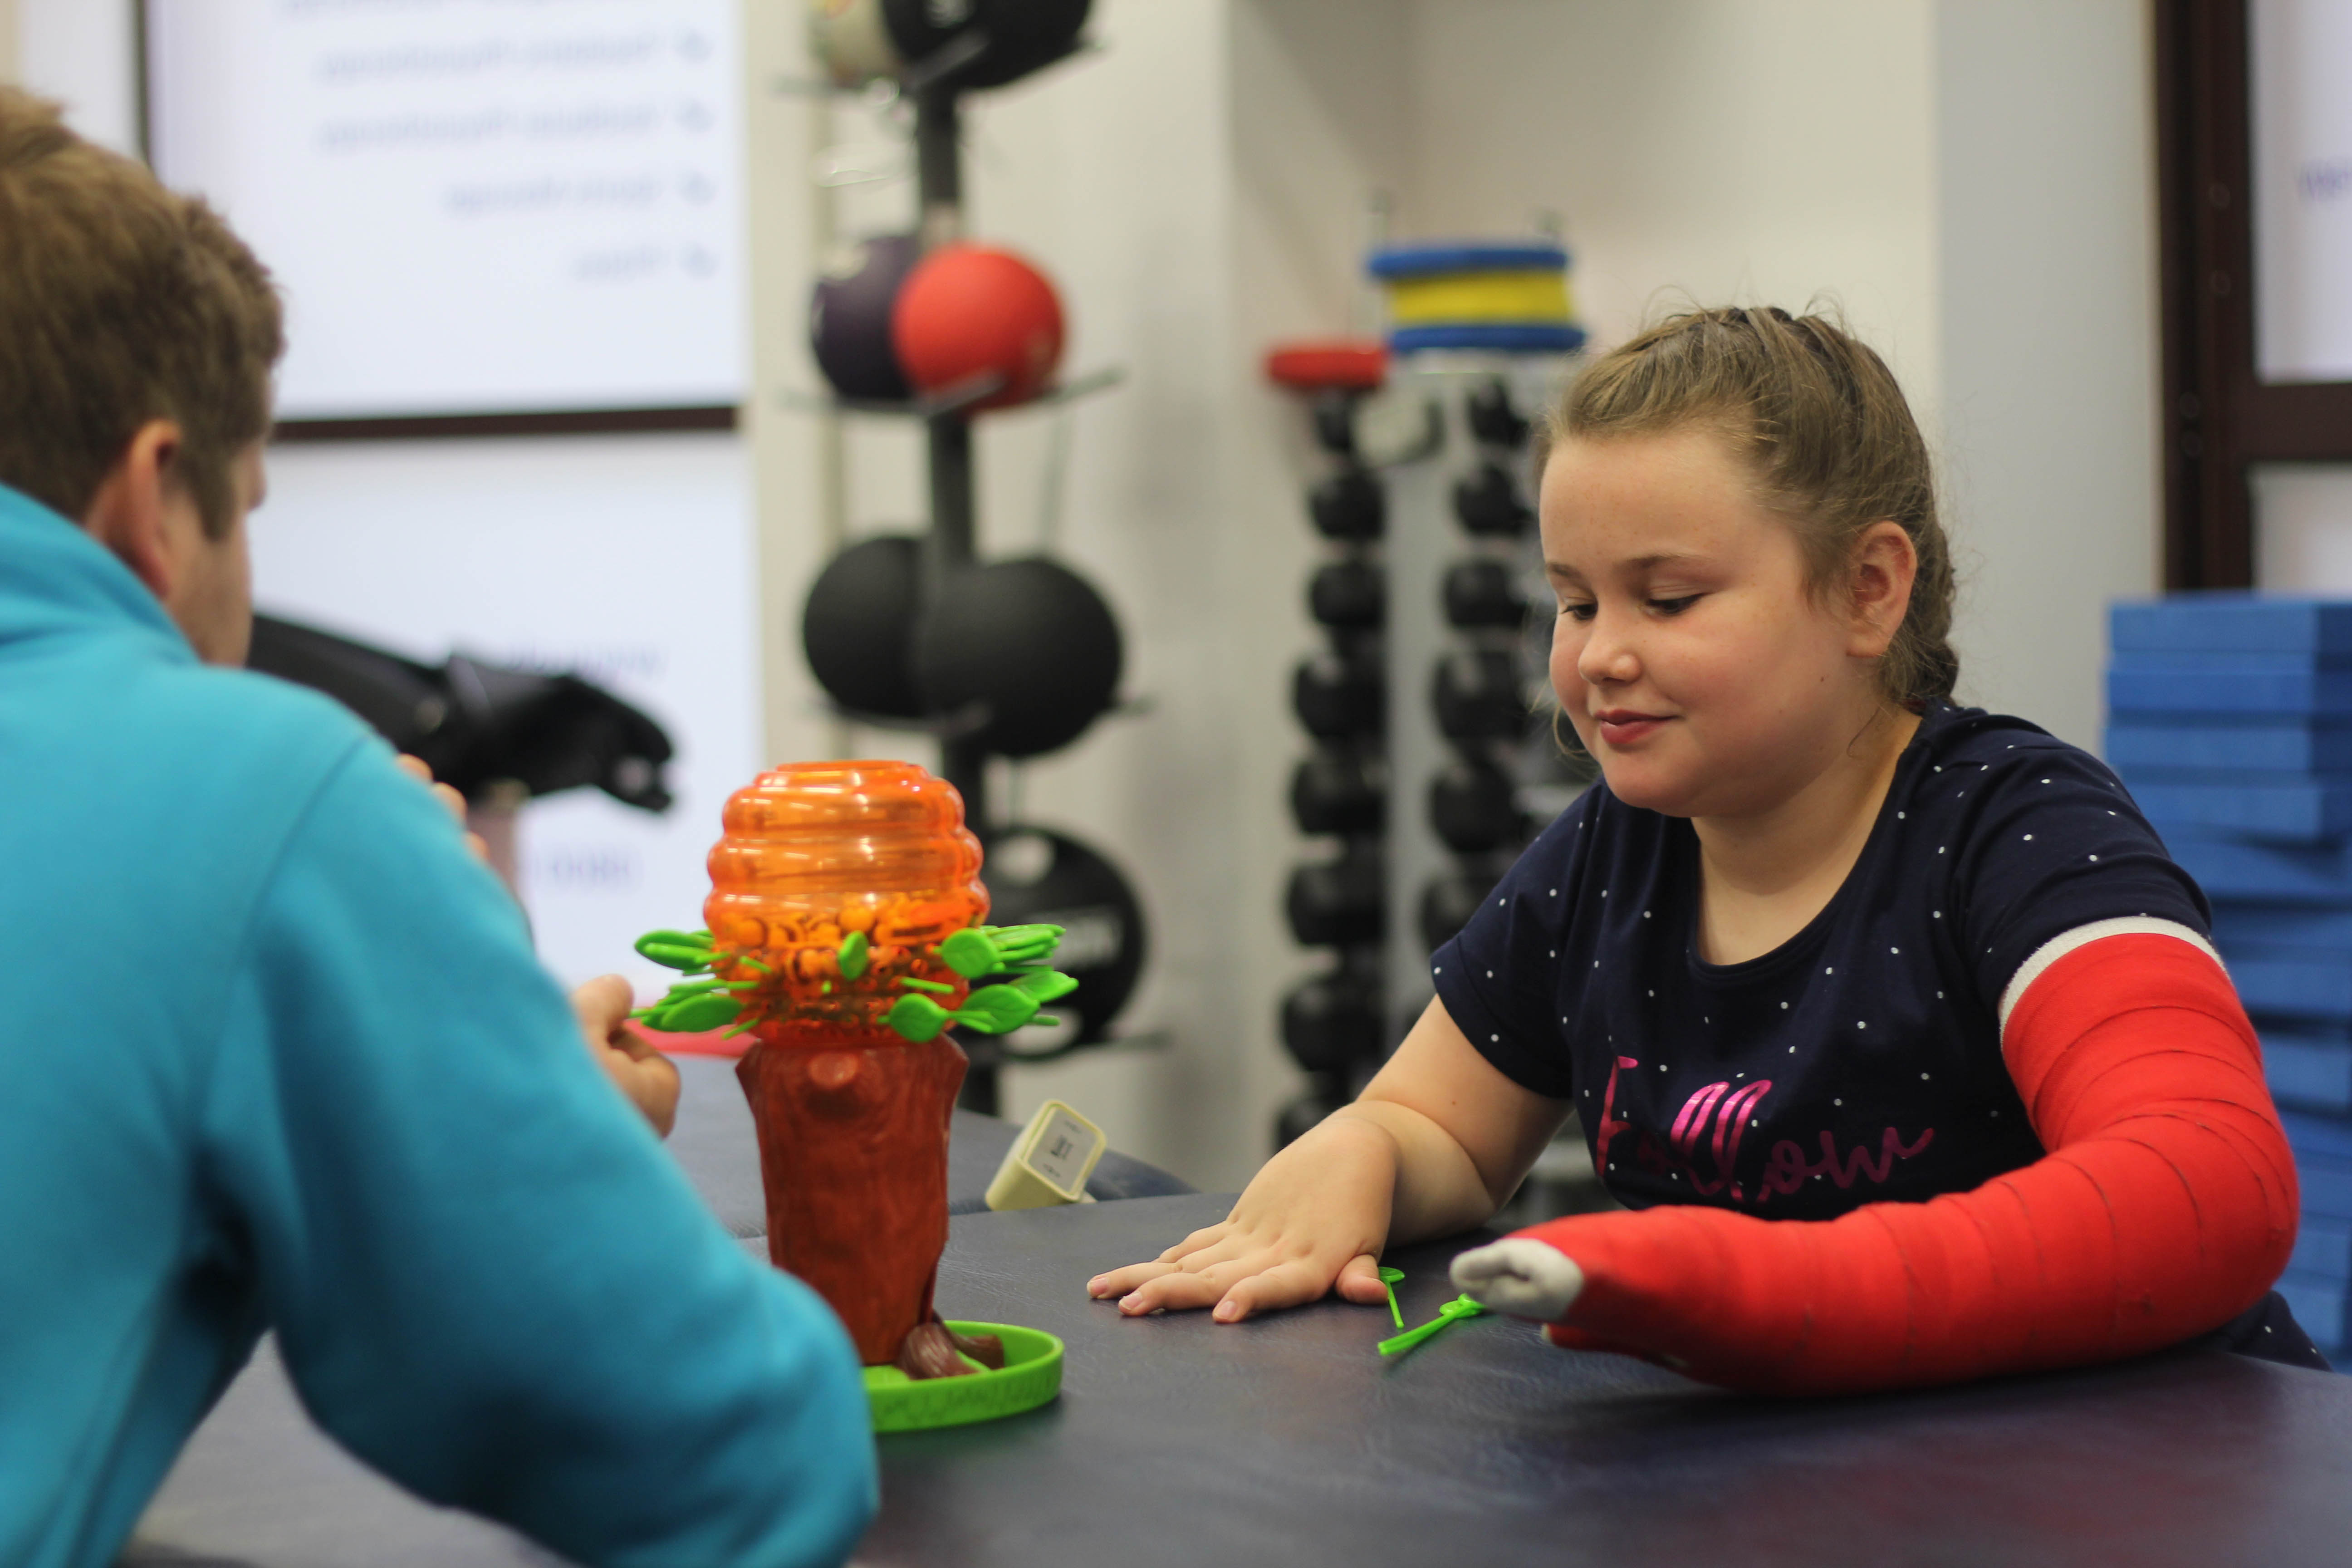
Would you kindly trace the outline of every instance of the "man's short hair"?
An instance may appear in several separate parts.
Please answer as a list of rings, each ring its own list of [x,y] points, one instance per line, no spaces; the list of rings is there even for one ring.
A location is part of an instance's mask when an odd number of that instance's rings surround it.
[[[0,479],[79,522],[139,428],[153,419],[175,420],[185,436],[179,477],[213,537],[224,537],[233,525],[232,473],[236,458],[269,431],[272,368],[283,350],[282,310],[266,268],[203,201],[167,191],[144,166],[88,142],[64,125],[57,105],[0,85]]]

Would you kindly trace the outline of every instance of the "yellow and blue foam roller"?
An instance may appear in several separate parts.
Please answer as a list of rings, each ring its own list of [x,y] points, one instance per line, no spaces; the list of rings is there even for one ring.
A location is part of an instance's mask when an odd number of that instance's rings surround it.
[[[1368,268],[1387,288],[1391,328],[1389,347],[1397,353],[1426,349],[1469,349],[1509,352],[1565,353],[1581,347],[1586,334],[1577,323],[1568,279],[1569,254],[1557,245],[1448,243],[1394,247],[1373,254]]]

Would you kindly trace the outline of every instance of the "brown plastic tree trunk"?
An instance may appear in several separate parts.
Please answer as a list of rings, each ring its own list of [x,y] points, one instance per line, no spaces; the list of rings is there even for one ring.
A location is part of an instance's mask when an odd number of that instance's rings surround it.
[[[758,1133],[772,1261],[815,1288],[844,1321],[868,1366],[897,1363],[910,1331],[932,1320],[932,1284],[947,1234],[947,1151],[952,1110],[967,1064],[963,1052],[945,1033],[919,1045],[891,1033],[767,1026],[737,1066]]]

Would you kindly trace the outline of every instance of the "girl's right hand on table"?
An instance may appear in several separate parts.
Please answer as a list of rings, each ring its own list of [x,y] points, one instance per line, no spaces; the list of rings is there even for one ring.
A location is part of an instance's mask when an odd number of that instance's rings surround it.
[[[1254,1314],[1313,1301],[1334,1290],[1344,1300],[1365,1304],[1385,1303],[1388,1289],[1379,1279],[1378,1257],[1388,1237],[1399,1152],[1394,1136],[1374,1121],[1348,1110],[1339,1111],[1276,1154],[1254,1178],[1225,1221],[1194,1232],[1153,1260],[1113,1270],[1089,1280],[1088,1295],[1097,1300],[1115,1298],[1126,1316],[1212,1307],[1217,1322],[1237,1322]]]

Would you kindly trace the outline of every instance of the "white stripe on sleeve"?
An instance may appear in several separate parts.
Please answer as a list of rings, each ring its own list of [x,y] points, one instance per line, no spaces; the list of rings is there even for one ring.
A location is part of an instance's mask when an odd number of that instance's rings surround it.
[[[2189,944],[2226,970],[2220,956],[2209,941],[2189,928],[2171,921],[2143,917],[2105,920],[2076,927],[2047,942],[2021,964],[2003,992],[1999,1009],[2000,1026],[2003,1035],[2012,1012],[2035,980],[2063,958],[2095,942],[2116,936],[2147,934],[2169,936]]]

